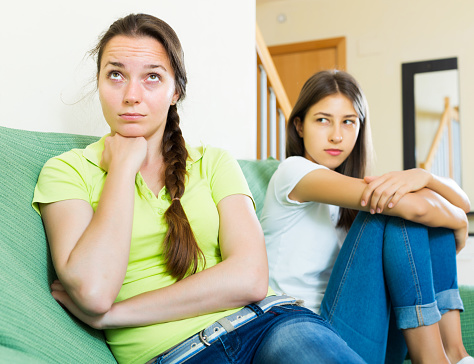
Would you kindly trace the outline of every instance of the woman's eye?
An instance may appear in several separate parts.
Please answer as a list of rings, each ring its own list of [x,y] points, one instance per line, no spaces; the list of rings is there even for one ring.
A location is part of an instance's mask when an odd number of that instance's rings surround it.
[[[121,80],[122,78],[121,74],[119,72],[115,71],[110,71],[108,75],[109,79],[114,80]]]
[[[151,74],[148,76],[148,80],[152,81],[153,82],[157,82],[161,80],[160,76],[157,74]]]
[[[348,119],[344,121],[344,124],[349,125],[354,125],[356,124],[356,120]]]
[[[317,120],[318,122],[325,123],[329,122],[329,120],[325,118],[318,118]]]

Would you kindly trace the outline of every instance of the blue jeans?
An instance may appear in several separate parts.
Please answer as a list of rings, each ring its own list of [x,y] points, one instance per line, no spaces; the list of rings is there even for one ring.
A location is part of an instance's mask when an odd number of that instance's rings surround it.
[[[359,212],[342,247],[334,267],[321,307],[321,314],[356,352],[369,363],[401,363],[406,354],[406,347],[399,330],[433,324],[440,320],[442,314],[454,309],[463,310],[457,284],[455,243],[453,231],[442,228],[430,228],[398,218]],[[392,323],[397,325],[390,328],[390,339],[388,339],[391,311]]]
[[[249,305],[257,314],[256,318],[233,331],[222,336],[210,346],[188,359],[185,363],[227,363],[284,364],[351,363],[365,363],[362,359],[351,349],[347,345],[328,323],[318,315],[305,308],[292,305],[275,306],[265,313],[254,305]],[[158,364],[162,361],[160,355],[155,362]]]

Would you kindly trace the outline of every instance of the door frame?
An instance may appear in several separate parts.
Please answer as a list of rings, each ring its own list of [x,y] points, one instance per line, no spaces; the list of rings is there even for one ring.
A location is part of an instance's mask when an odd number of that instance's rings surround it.
[[[286,44],[268,47],[269,51],[272,56],[290,53],[323,49],[328,48],[336,48],[337,59],[336,61],[338,70],[346,70],[346,37],[335,37],[326,39],[295,43]]]

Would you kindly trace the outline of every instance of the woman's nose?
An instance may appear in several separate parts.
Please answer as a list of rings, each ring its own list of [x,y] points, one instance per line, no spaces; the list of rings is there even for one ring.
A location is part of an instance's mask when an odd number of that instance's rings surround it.
[[[130,81],[126,88],[124,96],[124,103],[127,104],[133,104],[140,103],[141,101],[142,96],[141,89],[139,83],[139,82]]]
[[[341,133],[339,129],[335,129],[331,134],[330,137],[330,141],[333,143],[337,143],[335,144],[342,142],[343,138]]]

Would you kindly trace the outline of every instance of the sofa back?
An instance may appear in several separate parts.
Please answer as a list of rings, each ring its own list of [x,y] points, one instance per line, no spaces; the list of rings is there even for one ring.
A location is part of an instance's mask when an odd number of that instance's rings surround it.
[[[73,148],[82,148],[98,138],[92,137],[63,134],[31,132],[0,127],[0,357],[2,362],[15,363],[33,362],[38,363],[116,363],[104,340],[102,333],[83,324],[70,315],[55,302],[50,293],[49,285],[55,277],[41,219],[31,206],[34,188],[40,171],[44,163],[51,157]]]
[[[74,148],[83,148],[98,139],[97,137],[68,134],[35,132],[0,127],[0,357],[2,362],[15,363],[33,362],[38,363],[116,363],[105,342],[102,333],[87,326],[69,314],[58,305],[51,296],[49,285],[56,277],[52,263],[41,219],[31,206],[34,188],[43,165],[50,158]],[[239,163],[246,177],[255,200],[258,215],[260,215],[269,179],[279,164],[277,160],[259,161],[240,160]]]
[[[264,160],[238,160],[240,166],[244,174],[253,196],[255,203],[257,216],[260,217],[269,181],[279,164],[279,161],[271,158]]]

